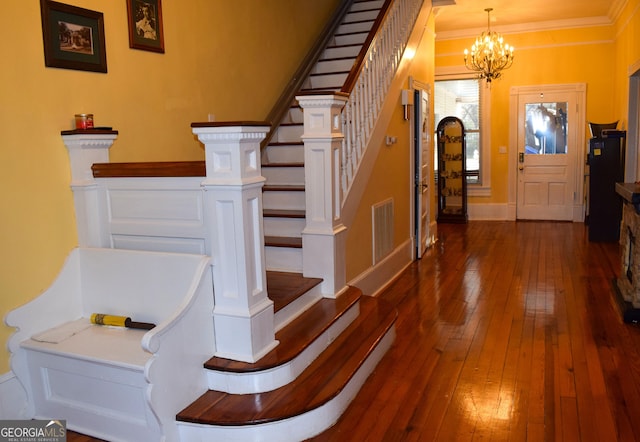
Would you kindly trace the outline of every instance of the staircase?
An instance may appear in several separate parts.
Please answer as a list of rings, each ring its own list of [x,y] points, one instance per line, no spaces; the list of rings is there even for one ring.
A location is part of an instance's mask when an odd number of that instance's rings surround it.
[[[297,102],[293,102],[285,116],[278,124],[273,137],[264,150],[262,162],[262,172],[267,181],[263,189],[264,223],[267,269],[272,270],[300,272],[302,268],[302,231],[305,225],[304,162],[304,146],[301,138],[303,133],[303,113]],[[355,0],[338,28],[305,82],[300,93],[306,93],[320,91],[339,91],[345,82],[358,55],[384,4],[384,0]]]
[[[378,299],[362,295],[359,289],[350,287],[336,299],[322,298],[318,289],[321,279],[302,277],[302,232],[305,226],[305,190],[303,128],[302,108],[294,102],[278,125],[273,136],[263,152],[262,172],[267,181],[263,188],[264,225],[268,296],[274,302],[276,338],[280,345],[254,364],[213,357],[205,365],[209,390],[177,415],[180,438],[186,441],[231,440],[301,440],[314,436],[335,423],[394,340],[395,310]],[[384,4],[384,0],[355,0],[306,80],[300,93],[319,91],[340,91]]]

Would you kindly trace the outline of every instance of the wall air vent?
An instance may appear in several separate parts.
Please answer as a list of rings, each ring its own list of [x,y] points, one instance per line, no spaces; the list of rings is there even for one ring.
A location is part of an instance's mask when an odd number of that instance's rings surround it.
[[[372,223],[373,245],[373,264],[375,265],[383,259],[393,250],[394,230],[393,222],[394,218],[394,210],[393,199],[388,199],[372,206]]]

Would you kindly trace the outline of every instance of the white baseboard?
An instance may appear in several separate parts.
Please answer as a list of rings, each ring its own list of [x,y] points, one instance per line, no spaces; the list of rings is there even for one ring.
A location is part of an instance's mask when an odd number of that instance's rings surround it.
[[[365,295],[375,296],[385,289],[387,285],[395,279],[406,267],[410,265],[413,259],[412,240],[408,239],[376,265],[369,268],[347,284],[357,287],[362,290]]]
[[[507,204],[468,204],[468,216],[469,220],[503,221],[510,219],[509,214],[509,208]]]
[[[0,420],[15,420],[30,419],[32,416],[27,415],[28,402],[26,393],[22,386],[12,371],[0,376]]]

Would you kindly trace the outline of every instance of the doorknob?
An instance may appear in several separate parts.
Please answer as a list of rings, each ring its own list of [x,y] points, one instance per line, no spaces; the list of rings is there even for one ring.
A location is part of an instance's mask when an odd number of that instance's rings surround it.
[[[523,171],[524,167],[524,152],[519,152],[518,157],[518,169],[521,171]]]

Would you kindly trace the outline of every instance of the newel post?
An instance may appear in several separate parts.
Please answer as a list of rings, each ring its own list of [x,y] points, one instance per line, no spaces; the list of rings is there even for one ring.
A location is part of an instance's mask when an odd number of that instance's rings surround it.
[[[205,192],[205,215],[208,227],[207,253],[212,257],[215,305],[213,314],[216,344],[216,356],[248,362],[255,362],[279,344],[275,339],[273,302],[267,296],[263,222],[262,217],[262,188],[266,179],[261,175],[260,144],[270,127],[266,122],[216,122],[210,123],[192,123],[192,131],[205,146],[206,166],[206,178],[202,185]]]
[[[340,176],[342,143],[344,138],[340,119],[341,111],[348,99],[347,94],[337,93],[322,95],[309,95],[296,97],[304,111],[304,132],[302,137],[304,144],[306,215],[306,225],[302,233],[303,247],[303,272],[305,276],[323,278],[321,289],[324,297],[336,297],[346,288],[345,249],[346,229],[341,220],[341,195]]]
[[[88,130],[70,130],[61,132],[62,138],[69,154],[71,174],[71,186],[73,193],[79,245],[87,247],[109,247],[109,236],[103,221],[104,208],[101,202],[101,194],[96,181],[93,176],[92,165],[96,163],[109,163],[109,150],[118,135],[117,131],[110,130],[90,129]]]

